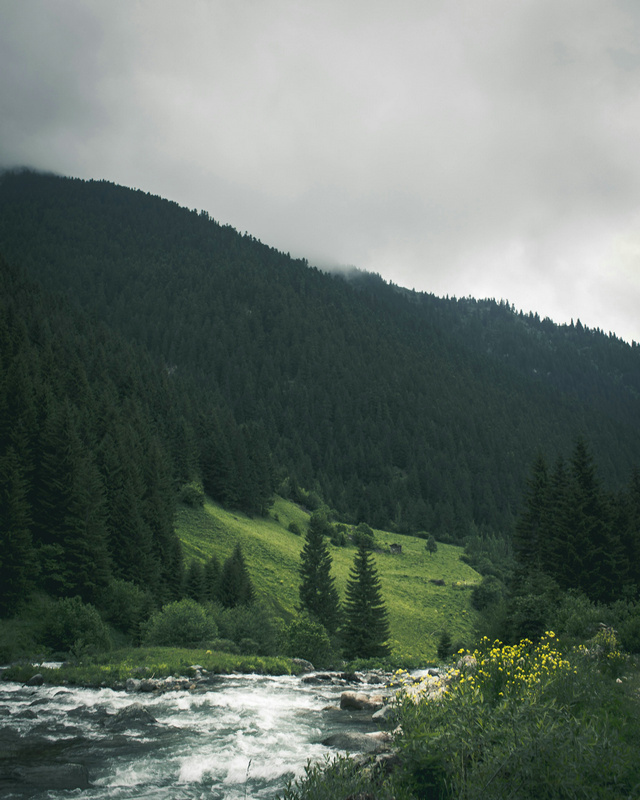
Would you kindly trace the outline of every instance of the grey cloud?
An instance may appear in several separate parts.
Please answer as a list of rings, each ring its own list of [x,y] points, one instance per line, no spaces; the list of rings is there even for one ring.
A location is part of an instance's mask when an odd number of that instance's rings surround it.
[[[640,164],[635,156],[639,138],[640,10],[631,1],[565,0],[462,2],[295,0],[191,0],[179,4],[165,0],[113,3],[106,0],[25,0],[0,6],[0,162],[27,163],[85,177],[103,177],[167,196],[188,206],[201,208],[273,245],[322,263],[345,263],[377,271],[401,284],[439,293],[502,297],[562,320],[580,316],[586,322],[640,340],[640,327],[629,312],[629,296],[640,300],[640,252],[616,245],[632,236],[640,207]]]

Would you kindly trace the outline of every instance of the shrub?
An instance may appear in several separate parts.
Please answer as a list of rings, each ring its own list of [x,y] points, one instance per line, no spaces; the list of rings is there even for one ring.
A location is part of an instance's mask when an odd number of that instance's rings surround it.
[[[180,487],[179,494],[179,498],[180,502],[193,507],[201,507],[204,505],[205,493],[201,482],[197,481],[192,481]]]
[[[131,582],[120,580],[116,580],[109,583],[104,593],[101,605],[107,621],[120,631],[133,637],[135,643],[139,643],[141,635],[141,625],[151,614],[153,610],[153,599],[150,593],[144,591],[138,586]]]
[[[111,649],[111,638],[107,627],[94,606],[83,603],[80,597],[60,599],[52,603],[45,615],[42,639],[45,645],[55,651],[69,653],[77,657]]]
[[[301,530],[299,526],[295,521],[291,521],[288,526],[288,530],[291,532],[295,535],[300,536],[301,534]]]
[[[253,648],[252,652],[258,655],[275,655],[279,646],[279,639],[277,626],[269,613],[261,606],[255,604],[251,606],[237,606],[233,608],[224,608],[219,605],[212,605],[210,609],[211,615],[217,626],[221,637],[233,641],[244,653],[249,641]]]
[[[373,550],[375,546],[375,538],[373,530],[365,523],[359,523],[357,527],[354,529],[352,537],[355,545],[359,547],[361,543],[371,550]]]
[[[336,798],[352,798],[352,800],[366,800],[374,797],[378,800],[401,800],[399,795],[390,787],[383,768],[379,766],[363,769],[360,763],[354,759],[339,755],[332,759],[326,757],[324,762],[319,764],[307,763],[304,776],[288,783],[283,794],[279,796],[280,800],[336,800]]]
[[[449,631],[445,629],[442,632],[439,637],[437,648],[437,655],[440,660],[444,660],[451,656],[453,652],[452,640]]]
[[[492,575],[483,576],[482,582],[473,588],[471,599],[471,603],[474,608],[479,611],[483,611],[491,606],[501,602],[504,598],[505,592],[505,588],[503,583],[499,579]]]
[[[558,647],[555,635],[550,632],[536,645],[526,639],[511,647],[485,640],[474,653],[465,653],[467,668],[452,670],[434,700],[433,687],[423,695],[403,689],[399,695],[400,733],[397,740],[402,762],[402,782],[418,796],[453,797],[474,800],[513,797],[525,799],[629,796],[638,777],[634,747],[616,734],[603,699],[615,684],[593,670],[572,663]],[[430,795],[425,788],[424,780],[431,781]]]
[[[183,647],[192,647],[217,637],[217,628],[215,622],[200,604],[190,599],[183,599],[164,606],[162,610],[154,614],[145,626],[144,635],[144,642],[148,645]]]
[[[640,609],[639,611],[627,617],[620,626],[619,633],[620,643],[628,653],[640,653]]]
[[[315,667],[322,668],[330,666],[334,659],[334,655],[328,633],[322,624],[305,614],[301,614],[290,623],[286,631],[286,656],[301,658],[310,661]]]

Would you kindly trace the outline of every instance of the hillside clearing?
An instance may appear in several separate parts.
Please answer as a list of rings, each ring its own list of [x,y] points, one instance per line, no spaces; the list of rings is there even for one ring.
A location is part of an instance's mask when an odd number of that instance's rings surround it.
[[[392,656],[397,659],[432,661],[436,658],[437,639],[443,630],[448,630],[454,643],[471,641],[476,615],[470,603],[471,589],[481,580],[477,572],[460,560],[462,548],[439,543],[437,553],[427,553],[424,539],[376,530],[376,562],[390,619]],[[241,545],[257,595],[277,615],[289,620],[295,613],[299,601],[298,597],[300,552],[305,538],[288,531],[289,524],[294,521],[302,531],[306,530],[310,514],[293,503],[277,496],[268,517],[252,518],[238,512],[231,512],[208,500],[203,508],[179,507],[177,527],[187,565],[191,560],[205,561],[214,555],[222,562],[231,555],[237,542]],[[354,547],[332,547],[333,571],[339,593],[343,597],[355,551]],[[390,554],[390,544],[401,544],[401,554]],[[445,581],[443,586],[431,581]]]

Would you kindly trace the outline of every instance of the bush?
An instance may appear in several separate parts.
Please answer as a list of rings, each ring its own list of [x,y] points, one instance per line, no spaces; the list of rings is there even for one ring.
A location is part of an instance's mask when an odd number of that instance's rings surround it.
[[[536,645],[526,639],[511,647],[485,640],[473,654],[468,653],[466,670],[452,670],[440,689],[440,699],[403,690],[399,696],[399,720],[402,733],[398,737],[403,784],[418,796],[463,798],[467,800],[496,800],[508,797],[525,799],[594,797],[601,798],[630,796],[639,776],[634,743],[616,734],[607,700],[616,684],[581,661],[579,656],[574,664],[562,653],[552,632]],[[425,788],[424,779],[431,781],[430,795]]]
[[[151,645],[181,647],[193,647],[216,637],[218,632],[215,622],[200,604],[190,599],[184,599],[164,606],[160,612],[155,613],[144,627],[144,644]]]
[[[437,649],[437,657],[442,661],[447,659],[453,654],[453,646],[450,634],[446,629],[440,634]]]
[[[629,653],[640,653],[640,610],[631,615],[620,625],[619,632],[619,637],[622,647]]]
[[[153,599],[150,593],[144,591],[132,582],[117,580],[109,583],[101,599],[101,604],[106,620],[118,630],[132,637],[136,644],[140,643],[142,623],[149,618],[153,610]]]
[[[279,649],[279,632],[276,624],[267,610],[255,604],[250,606],[238,606],[231,608],[224,608],[219,605],[210,605],[210,612],[222,638],[233,641],[240,649],[243,654],[251,641],[252,652],[258,655],[275,655]]]
[[[295,658],[300,658],[310,661],[316,668],[324,668],[331,665],[334,659],[334,655],[329,636],[323,625],[319,622],[310,618],[307,614],[302,614],[291,622],[286,631],[286,655]]]
[[[75,658],[111,649],[111,638],[107,627],[94,606],[83,603],[80,597],[60,599],[52,603],[45,615],[42,639],[46,646],[57,652],[71,653]]]
[[[504,598],[505,594],[505,589],[504,585],[499,579],[492,575],[485,575],[480,584],[475,586],[472,592],[471,599],[471,603],[474,608],[479,611],[483,611],[491,606],[501,602]]]
[[[359,523],[357,527],[354,530],[352,536],[354,543],[358,548],[362,542],[368,549],[373,550],[375,546],[375,538],[373,530],[365,523]]]
[[[288,530],[294,534],[295,535],[300,536],[301,534],[301,530],[297,523],[293,521],[291,521],[288,526]]]
[[[180,487],[179,494],[179,498],[180,502],[193,507],[201,507],[204,505],[205,493],[201,482],[197,481],[192,481]]]
[[[303,777],[290,782],[286,787],[283,794],[278,796],[282,800],[336,800],[336,798],[352,798],[352,800],[365,800],[369,798],[379,800],[401,800],[400,796],[390,788],[383,768],[378,765],[365,769],[354,759],[339,755],[332,759],[326,757],[324,763],[316,764],[307,763]]]

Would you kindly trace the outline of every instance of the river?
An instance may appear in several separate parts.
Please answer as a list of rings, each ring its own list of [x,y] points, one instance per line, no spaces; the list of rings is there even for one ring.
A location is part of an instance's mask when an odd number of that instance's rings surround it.
[[[337,752],[320,743],[329,735],[347,726],[373,731],[370,715],[327,709],[338,705],[340,694],[347,686],[325,682],[308,683],[294,676],[275,677],[234,675],[215,678],[201,690],[146,694],[100,689],[46,686],[30,687],[8,682],[0,682],[0,794],[4,798],[31,798],[99,800],[129,798],[177,800],[240,800],[276,797],[290,777],[302,774],[306,762]],[[127,707],[133,716],[123,721]]]

